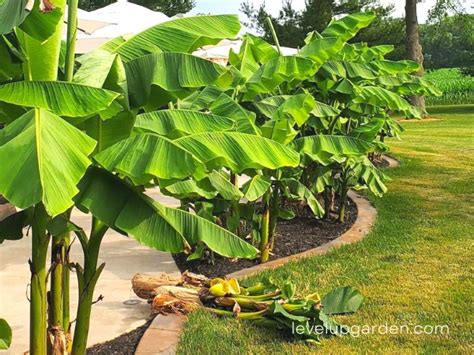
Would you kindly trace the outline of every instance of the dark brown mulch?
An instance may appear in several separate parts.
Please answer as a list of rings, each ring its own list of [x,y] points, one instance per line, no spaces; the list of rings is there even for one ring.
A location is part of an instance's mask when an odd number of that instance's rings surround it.
[[[352,226],[357,217],[357,208],[354,202],[350,200],[346,209],[346,218],[344,223],[338,222],[335,215],[328,221],[315,219],[307,207],[292,220],[282,220],[278,222],[275,246],[272,254],[269,260],[273,260],[302,252],[316,247],[335,239],[341,235]],[[187,256],[183,254],[174,254],[173,256],[176,263],[181,272],[188,270],[192,272],[205,275],[209,277],[223,276],[242,269],[254,266],[259,262],[255,260],[231,260],[217,256],[212,264],[210,260],[202,260],[186,261]]]
[[[150,320],[145,324],[137,328],[114,339],[103,343],[97,344],[87,349],[87,355],[107,355],[111,354],[124,355],[132,355],[134,354],[139,342],[147,328],[148,328],[152,320]]]

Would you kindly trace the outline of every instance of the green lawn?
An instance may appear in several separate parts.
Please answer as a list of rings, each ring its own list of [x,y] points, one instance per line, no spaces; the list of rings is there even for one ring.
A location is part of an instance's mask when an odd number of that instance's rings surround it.
[[[388,335],[376,334],[326,339],[321,346],[308,345],[285,338],[279,334],[231,319],[220,319],[203,311],[192,314],[182,335],[178,352],[182,354],[227,353],[237,354],[260,353],[304,353],[322,351],[326,353],[370,352],[399,353],[472,353],[472,335],[474,331],[474,262],[473,236],[474,232],[474,114],[470,113],[430,115],[438,120],[404,122],[405,132],[402,141],[390,141],[394,155],[401,160],[401,166],[386,172],[394,179],[389,184],[389,191],[383,199],[372,199],[379,212],[377,222],[369,236],[360,243],[341,248],[327,255],[291,263],[261,276],[271,274],[276,281],[293,280],[301,296],[317,290],[322,294],[337,285],[354,285],[367,297],[364,305],[357,314],[344,318],[345,324],[360,325],[406,324],[411,325],[449,325],[449,335],[416,335],[410,334]]]

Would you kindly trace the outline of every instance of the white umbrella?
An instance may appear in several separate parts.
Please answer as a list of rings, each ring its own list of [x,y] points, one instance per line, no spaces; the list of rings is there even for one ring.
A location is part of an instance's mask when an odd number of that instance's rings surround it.
[[[92,34],[93,37],[98,37],[113,38],[122,35],[131,34],[135,34],[155,25],[169,20],[169,17],[160,12],[156,12],[136,4],[130,3],[126,0],[118,0],[117,2],[91,12],[89,14],[93,19],[111,23],[111,25],[99,29]]]
[[[238,53],[243,42],[242,40],[224,40],[213,46],[206,46],[192,53],[195,54],[194,55],[205,58],[224,65],[227,64],[229,53],[231,49],[236,53]],[[281,47],[282,55],[292,55],[297,54],[298,50],[294,48],[286,47]]]
[[[153,11],[145,7],[131,3],[126,0],[120,0],[107,6],[90,12],[82,10],[78,11],[78,21],[80,26],[82,22],[83,28],[79,27],[82,32],[78,32],[76,47],[76,53],[86,53],[95,49],[104,43],[113,38],[120,36],[130,36],[138,33],[148,28],[169,20],[169,17],[162,13]],[[96,27],[92,31],[88,31],[95,25]],[[89,21],[93,23],[88,27]],[[99,27],[99,23],[104,25]]]

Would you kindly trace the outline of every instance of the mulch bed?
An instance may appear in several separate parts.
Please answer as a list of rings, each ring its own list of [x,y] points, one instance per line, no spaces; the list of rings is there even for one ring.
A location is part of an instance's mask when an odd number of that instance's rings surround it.
[[[144,333],[151,323],[151,319],[145,324],[137,328],[114,339],[103,343],[97,344],[87,349],[87,355],[107,355],[111,354],[126,355],[133,355]]]
[[[346,209],[346,217],[344,223],[340,223],[334,214],[330,220],[319,220],[314,217],[308,207],[304,207],[293,220],[282,220],[278,222],[275,246],[269,260],[273,260],[299,253],[317,247],[337,238],[350,228],[357,218],[357,208],[354,202],[350,200]],[[258,264],[258,260],[247,260],[243,259],[235,260],[231,260],[217,256],[215,256],[213,263],[209,259],[189,261],[186,260],[187,256],[183,254],[174,254],[173,257],[180,271],[183,272],[187,270],[198,274],[202,274],[211,277],[223,276],[242,269],[251,267]]]
[[[329,220],[320,220],[315,218],[307,206],[285,204],[285,208],[296,208],[298,217],[291,220],[280,220],[278,223],[275,247],[269,260],[273,260],[302,252],[319,246],[337,238],[350,228],[357,218],[357,208],[354,202],[349,199],[346,208],[346,219],[344,223],[338,222],[337,217],[334,213]],[[243,260],[231,260],[215,256],[214,264],[207,260],[186,261],[186,256],[182,254],[173,254],[177,267],[183,272],[187,270],[210,277],[222,276],[239,270],[257,265],[259,261]],[[111,354],[128,355],[133,355],[142,337],[152,320],[151,318],[146,324],[107,342],[97,344],[87,349],[87,355],[107,355]],[[338,202],[336,197],[336,206]]]

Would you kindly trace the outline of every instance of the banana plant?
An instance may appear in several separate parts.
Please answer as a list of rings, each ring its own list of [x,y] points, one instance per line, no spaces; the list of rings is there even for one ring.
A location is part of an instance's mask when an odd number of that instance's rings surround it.
[[[24,226],[31,226],[32,233],[31,284],[31,317],[30,354],[43,354],[47,352],[47,252],[51,236],[71,232],[76,234],[84,251],[84,265],[69,263],[76,270],[79,286],[79,302],[72,350],[73,354],[85,354],[94,286],[104,266],[97,263],[102,239],[110,227],[133,237],[143,244],[168,251],[183,251],[201,241],[218,252],[229,257],[256,257],[258,251],[249,244],[222,228],[198,216],[165,207],[142,193],[146,178],[179,179],[184,173],[198,175],[204,164],[183,148],[169,140],[145,134],[132,141],[148,150],[147,160],[152,170],[144,169],[128,180],[115,164],[124,152],[117,148],[117,144],[127,145],[136,114],[140,110],[159,107],[162,103],[153,100],[157,91],[172,99],[191,93],[195,88],[219,82],[221,86],[227,86],[226,69],[199,58],[195,59],[186,53],[202,45],[215,43],[223,38],[236,36],[240,26],[235,16],[210,16],[172,21],[152,28],[128,40],[113,40],[96,52],[81,58],[79,71],[73,76],[73,82],[57,82],[60,47],[60,17],[46,42],[31,36],[30,25],[13,24],[24,57],[22,80],[0,85],[0,101],[11,110],[15,109],[20,115],[5,114],[7,126],[0,131],[0,155],[4,168],[0,174],[0,193],[22,210],[2,222],[1,240],[21,238]],[[67,212],[74,206],[92,214],[92,229],[89,235],[69,221]],[[26,18],[32,18],[34,11],[39,12],[34,21],[45,20],[63,13],[65,2],[47,2],[51,9],[47,14],[37,0],[33,11]],[[53,346],[64,346],[63,338],[54,334],[65,330],[49,328],[49,332],[55,340]],[[233,121],[224,118],[215,125],[233,126]],[[168,163],[183,162],[182,166],[175,169]],[[135,172],[144,167],[138,165],[129,169]],[[165,69],[161,68],[162,61],[168,63]],[[44,28],[48,25],[44,22],[37,22]],[[25,163],[20,166],[16,163],[19,159]],[[143,83],[138,78],[147,78]],[[117,170],[118,176],[110,173]]]
[[[230,53],[230,65],[225,67],[191,55],[196,48],[238,35],[240,25],[237,16],[201,16],[168,21],[127,39],[120,37],[77,59],[79,69],[74,72],[74,9],[77,2],[70,0],[70,26],[64,64],[62,60],[60,36],[65,0],[43,1],[36,0],[30,12],[25,11],[25,1],[5,1],[1,3],[0,53],[9,53],[2,61],[0,93],[0,121],[7,126],[0,131],[0,159],[5,163],[0,175],[0,193],[22,210],[1,222],[0,240],[22,238],[24,226],[32,229],[30,353],[43,355],[47,350],[47,329],[54,340],[53,349],[64,345],[69,325],[67,297],[56,297],[61,285],[67,287],[68,267],[76,271],[79,287],[79,305],[71,351],[75,354],[85,354],[94,289],[104,265],[98,262],[101,242],[109,228],[136,239],[141,243],[168,252],[192,252],[196,256],[205,248],[227,257],[259,258],[266,261],[273,246],[277,219],[293,217],[279,207],[283,198],[303,200],[319,218],[325,212],[318,201],[318,193],[335,191],[341,195],[340,221],[343,217],[348,188],[367,188],[376,194],[385,193],[384,178],[365,156],[384,151],[383,136],[399,134],[400,129],[389,113],[396,112],[417,116],[416,112],[403,97],[414,92],[435,92],[426,81],[409,75],[418,68],[411,62],[391,62],[383,59],[390,49],[386,46],[371,47],[346,42],[375,18],[372,13],[351,15],[333,22],[321,33],[309,33],[305,45],[296,55],[284,56],[275,48],[256,36],[246,35],[240,53]],[[167,208],[143,193],[150,185],[181,199],[182,209]],[[84,264],[69,262],[65,253],[68,233],[75,234],[83,249]],[[74,207],[92,215],[92,227],[89,235],[69,220],[69,211]],[[52,238],[54,246],[53,264],[64,266],[52,268],[51,303],[47,304],[47,249]],[[251,223],[258,249],[235,234],[242,219]],[[238,175],[248,175],[251,179],[240,187]],[[56,81],[63,66],[65,82]],[[47,327],[47,307],[53,314]]]
[[[239,73],[230,97],[226,93],[225,88],[212,86],[178,101],[178,108],[189,108],[225,114],[238,120],[236,130],[254,134],[287,145],[304,129],[307,121],[330,118],[338,115],[339,111],[324,103],[315,101],[311,95],[299,89],[303,81],[311,78],[328,59],[343,47],[345,38],[313,38],[297,56],[281,56],[277,50],[264,41],[251,35],[246,35],[239,53],[230,53],[231,69]],[[217,203],[216,199],[222,199],[223,195],[208,180],[204,183],[190,180],[162,187],[164,191],[185,201],[186,207],[194,208],[195,212],[205,214],[212,219],[214,214],[220,214],[217,219],[229,228],[236,230],[242,218],[253,225],[253,235],[259,246],[262,262],[267,261],[274,242],[278,216],[292,216],[280,208],[282,198],[298,199],[306,202],[317,216],[322,216],[323,210],[313,192],[296,178],[291,170],[281,167],[277,170],[265,169],[260,172],[246,170],[251,178],[242,188],[241,193],[228,194],[231,200],[228,204]],[[147,114],[137,121],[137,125],[140,130],[150,130],[160,134],[167,134],[163,131],[161,118]],[[236,205],[242,196],[249,202]],[[235,176],[239,171],[227,166]],[[259,101],[250,104],[258,95]],[[152,118],[157,121],[152,124]],[[299,70],[294,71],[295,65]]]

